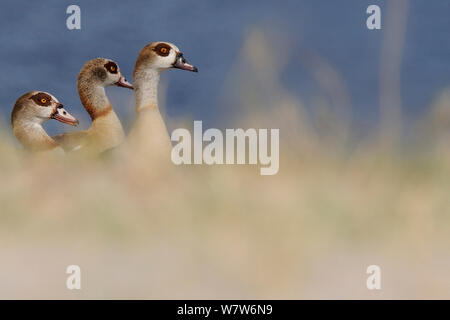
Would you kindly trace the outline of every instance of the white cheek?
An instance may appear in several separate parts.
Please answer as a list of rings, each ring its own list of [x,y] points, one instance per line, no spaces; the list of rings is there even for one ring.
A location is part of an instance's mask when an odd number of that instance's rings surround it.
[[[176,56],[175,52],[172,49],[170,53],[167,57],[164,58],[165,67],[168,68],[172,67],[173,63],[175,62]]]
[[[49,106],[47,107],[41,107],[42,109],[42,111],[40,111],[40,114],[44,117],[49,119],[53,112],[53,106]]]
[[[161,69],[166,69],[171,68],[173,63],[174,63],[176,54],[171,51],[168,56],[164,57],[160,56],[158,56],[156,62],[155,60],[154,66]]]
[[[116,83],[119,79],[120,77],[119,73],[115,74],[108,73],[108,76],[105,82],[106,82],[107,85],[111,85]]]

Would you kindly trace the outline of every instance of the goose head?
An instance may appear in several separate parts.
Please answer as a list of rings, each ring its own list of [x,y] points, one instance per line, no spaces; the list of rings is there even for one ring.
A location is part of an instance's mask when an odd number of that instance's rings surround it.
[[[99,85],[103,87],[106,87],[114,85],[131,89],[133,89],[132,84],[128,82],[121,72],[118,65],[115,61],[109,59],[103,58],[97,58],[89,61],[84,65],[80,72],[78,77],[79,87],[88,86],[92,86],[92,84]]]
[[[198,69],[194,66],[188,63],[183,54],[178,47],[171,43],[165,42],[152,42],[145,46],[140,52],[137,59],[134,72],[135,76],[140,69],[157,69],[160,73],[165,70],[174,68],[194,72],[198,72]]]
[[[31,91],[21,96],[16,102],[11,115],[11,119],[13,127],[19,122],[34,124],[42,124],[46,121],[52,119],[74,126],[78,125],[79,121],[64,109],[63,105],[54,96],[49,93],[41,91]]]

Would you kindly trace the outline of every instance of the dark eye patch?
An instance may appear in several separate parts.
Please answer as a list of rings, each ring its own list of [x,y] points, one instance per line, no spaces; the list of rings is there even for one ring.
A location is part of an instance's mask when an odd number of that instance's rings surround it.
[[[38,93],[30,97],[35,103],[41,106],[45,106],[46,107],[50,105],[52,101],[52,99],[48,94],[41,92]]]
[[[168,44],[164,43],[159,43],[153,50],[159,55],[164,57],[169,55],[171,48]]]
[[[111,61],[107,63],[104,66],[108,72],[109,72],[113,74],[117,74],[118,72],[118,68],[117,64]]]

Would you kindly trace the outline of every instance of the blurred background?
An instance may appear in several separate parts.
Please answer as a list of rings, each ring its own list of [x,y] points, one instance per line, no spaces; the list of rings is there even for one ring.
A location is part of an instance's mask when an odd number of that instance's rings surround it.
[[[66,10],[72,1],[46,1],[45,5],[26,1],[3,1],[0,14],[3,46],[0,55],[2,89],[0,93],[2,117],[8,120],[10,111],[17,97],[29,90],[46,90],[55,94],[80,118],[82,127],[89,127],[89,119],[79,101],[76,85],[78,72],[87,60],[101,56],[116,60],[127,78],[131,79],[137,53],[148,42],[160,40],[174,42],[201,71],[198,75],[187,74],[176,70],[164,74],[163,79],[167,82],[167,112],[169,116],[189,116],[202,120],[209,126],[221,126],[224,114],[228,117],[239,117],[240,111],[228,108],[230,91],[224,91],[224,86],[238,80],[233,72],[239,67],[252,67],[252,61],[240,61],[244,50],[257,51],[256,44],[249,48],[244,47],[251,33],[257,30],[268,44],[266,55],[273,59],[270,66],[261,66],[251,73],[268,72],[276,79],[288,94],[303,101],[307,109],[313,110],[319,104],[330,103],[334,106],[351,110],[351,122],[363,137],[380,117],[380,68],[390,63],[379,58],[393,58],[398,64],[391,67],[400,73],[398,89],[406,119],[415,118],[424,114],[433,100],[450,83],[450,67],[448,63],[450,48],[447,36],[450,25],[448,14],[450,7],[449,1],[409,1],[407,5],[392,5],[398,12],[389,13],[387,1],[344,0],[340,2],[304,0],[300,1],[283,1],[282,5],[269,1],[247,1],[240,4],[199,1],[188,3],[181,1],[133,1],[125,2],[95,1],[76,1],[81,9],[81,30],[67,30],[66,25]],[[116,109],[124,117],[133,117],[133,92],[110,87],[109,93]],[[366,7],[377,3],[382,9],[382,31],[368,30],[366,26]],[[67,129],[56,123],[48,123],[50,133]],[[401,30],[393,34],[387,32],[391,26]],[[382,48],[391,41],[398,48]]]
[[[251,1],[239,3],[211,1],[129,1],[125,2],[91,1],[2,2],[0,16],[2,47],[0,54],[0,117],[2,132],[0,168],[0,298],[286,298],[290,299],[311,298],[450,298],[450,225],[450,45],[448,41],[450,4],[447,0],[419,1],[304,0],[300,1]],[[160,40],[174,42],[200,71],[197,75],[172,69],[161,76],[160,101],[169,129],[192,126],[192,120],[203,120],[203,128],[280,128],[280,170],[277,176],[261,177],[255,166],[191,166],[155,173],[150,167],[130,168],[125,164],[109,166],[70,159],[56,163],[24,157],[12,136],[8,119],[16,98],[29,90],[43,90],[53,93],[81,123],[81,128],[89,128],[90,121],[79,100],[76,87],[77,74],[87,60],[100,56],[116,60],[125,76],[130,79],[138,52],[148,42]],[[120,88],[107,88],[107,94],[127,129],[134,120],[134,93]],[[67,291],[65,268],[70,264],[79,264],[82,271],[82,291]],[[366,287],[366,266],[378,264],[382,271],[382,290],[369,291]],[[81,30],[66,30],[66,11],[71,3],[81,7]],[[366,8],[373,3],[381,7],[382,30],[368,30]],[[68,127],[50,120],[45,126],[50,134],[67,131]]]

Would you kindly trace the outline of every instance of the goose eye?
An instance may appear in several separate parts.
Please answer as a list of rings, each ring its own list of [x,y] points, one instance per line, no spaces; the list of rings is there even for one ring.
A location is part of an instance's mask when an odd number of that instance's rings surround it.
[[[51,97],[46,94],[42,92],[40,92],[30,97],[36,104],[42,106],[46,106],[44,107],[51,105],[52,100]]]
[[[110,61],[104,65],[105,69],[109,72],[113,74],[116,74],[118,71],[118,67],[114,62]]]
[[[153,48],[153,51],[160,56],[165,57],[169,55],[170,51],[171,48],[166,44],[164,43],[160,43]]]

